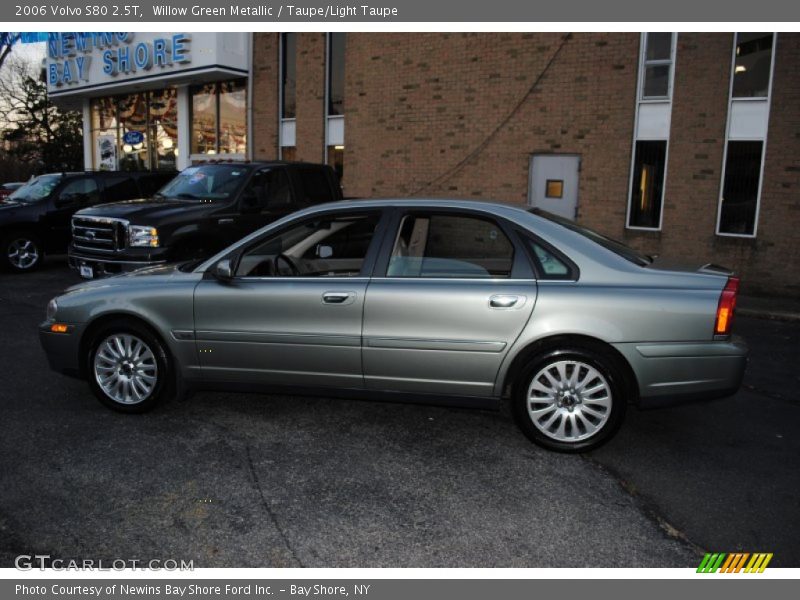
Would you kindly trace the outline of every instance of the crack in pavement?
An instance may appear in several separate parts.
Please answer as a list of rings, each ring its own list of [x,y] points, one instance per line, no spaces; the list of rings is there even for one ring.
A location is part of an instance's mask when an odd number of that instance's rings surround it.
[[[580,454],[581,458],[605,475],[612,478],[633,501],[635,506],[644,517],[654,523],[657,527],[667,538],[680,542],[693,552],[702,557],[707,551],[694,542],[683,532],[671,524],[660,512],[655,503],[647,499],[636,491],[635,487],[630,483],[616,470],[601,463],[587,454]]]
[[[245,449],[249,468],[252,479],[260,498],[262,507],[268,515],[283,541],[293,560],[301,567],[306,567],[298,557],[285,532],[278,521],[277,516],[271,508],[265,496],[255,469],[249,444],[245,444]]]

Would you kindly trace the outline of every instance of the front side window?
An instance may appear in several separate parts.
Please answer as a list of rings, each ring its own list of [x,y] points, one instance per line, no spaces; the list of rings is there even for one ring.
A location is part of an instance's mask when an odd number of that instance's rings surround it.
[[[236,271],[237,277],[359,277],[380,216],[379,212],[363,214],[328,216],[306,221],[283,230],[245,252],[239,261]]]
[[[670,95],[671,70],[673,65],[673,56],[672,52],[673,42],[673,32],[652,32],[645,35],[645,46],[643,60],[642,95],[642,99],[668,99]]]
[[[391,256],[387,273],[388,277],[455,278],[506,278],[511,276],[514,254],[513,244],[495,222],[483,218],[450,214],[434,214],[430,215],[408,215],[402,220]]]
[[[732,94],[733,98],[766,98],[769,94],[773,44],[773,33],[737,33]]]
[[[660,227],[663,191],[665,173],[667,141],[637,141],[635,145],[635,153],[632,180],[630,211],[628,219],[628,227],[656,229]]]
[[[754,235],[761,170],[763,141],[729,141],[727,147],[724,182],[720,213],[719,232],[724,234],[743,235]]]
[[[99,189],[97,183],[94,179],[86,178],[81,178],[68,182],[59,193],[59,200],[76,204],[87,205],[94,204],[99,202]]]

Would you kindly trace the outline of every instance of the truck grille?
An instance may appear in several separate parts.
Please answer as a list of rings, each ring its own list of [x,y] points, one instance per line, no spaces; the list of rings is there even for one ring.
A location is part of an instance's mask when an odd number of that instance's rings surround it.
[[[72,236],[74,248],[103,252],[113,252],[123,248],[125,243],[125,231],[126,225],[124,221],[118,219],[97,217],[82,217],[74,216],[72,220]]]

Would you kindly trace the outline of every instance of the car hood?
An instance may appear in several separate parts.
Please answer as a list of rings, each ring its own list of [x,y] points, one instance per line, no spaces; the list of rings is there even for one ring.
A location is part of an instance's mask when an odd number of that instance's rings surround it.
[[[186,219],[186,215],[194,212],[201,213],[208,212],[213,204],[190,200],[149,198],[147,199],[136,199],[98,205],[78,211],[75,216],[86,216],[120,218],[135,223],[149,225],[158,223],[151,223],[145,221],[163,220],[175,216],[181,216],[182,219]]]
[[[179,268],[182,263],[171,263],[145,267],[132,271],[105,278],[85,281],[66,288],[66,294],[101,288],[116,287],[145,283],[164,283],[174,281],[181,281],[193,279],[198,279],[203,275],[190,272],[182,272]]]

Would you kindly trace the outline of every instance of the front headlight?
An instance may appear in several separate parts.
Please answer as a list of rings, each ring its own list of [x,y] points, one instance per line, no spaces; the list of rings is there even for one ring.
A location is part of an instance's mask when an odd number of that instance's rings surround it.
[[[46,319],[49,321],[55,320],[56,313],[58,309],[58,305],[55,298],[49,301],[47,305],[46,314]]]
[[[128,229],[128,242],[130,247],[159,247],[159,238],[157,229],[153,227],[147,226],[131,225]]]

